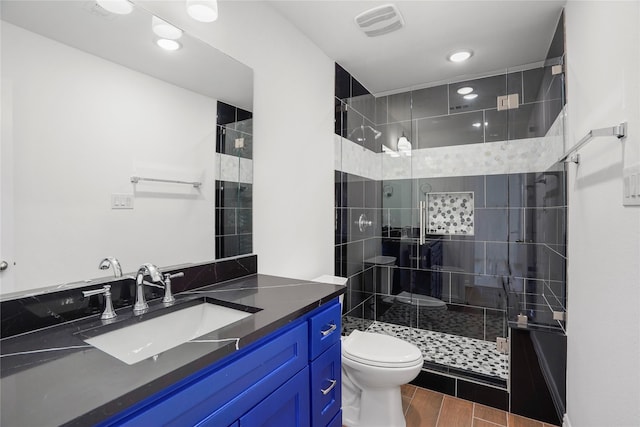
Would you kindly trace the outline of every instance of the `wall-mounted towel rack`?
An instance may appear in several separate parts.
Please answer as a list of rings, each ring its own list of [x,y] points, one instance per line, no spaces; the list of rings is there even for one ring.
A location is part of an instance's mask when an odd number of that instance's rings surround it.
[[[140,181],[161,182],[163,183],[186,184],[191,185],[196,188],[198,188],[203,184],[200,182],[193,182],[177,180],[160,179],[143,177],[135,176],[131,176],[131,183],[137,183]]]
[[[576,144],[562,155],[558,161],[559,162],[570,161],[578,164],[580,160],[579,154],[573,154],[592,139],[596,137],[615,136],[619,139],[625,138],[627,134],[627,122],[624,122],[616,126],[592,130]]]

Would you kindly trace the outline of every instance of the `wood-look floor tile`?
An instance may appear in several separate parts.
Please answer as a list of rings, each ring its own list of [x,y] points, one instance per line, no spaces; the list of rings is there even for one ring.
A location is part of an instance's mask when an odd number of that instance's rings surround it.
[[[480,404],[474,403],[474,412],[473,417],[496,424],[503,426],[507,426],[507,413],[504,411],[486,406]]]
[[[523,417],[513,414],[509,414],[509,420],[508,427],[543,427],[543,423],[538,421]]]
[[[440,393],[420,388],[416,388],[415,393],[408,408],[405,415],[407,427],[436,427],[438,418],[442,404],[444,396]]]
[[[415,392],[418,387],[414,386],[410,384],[405,384],[401,386],[401,395],[404,396],[413,397],[413,396]]]
[[[499,427],[499,425],[483,420],[476,418],[474,418],[473,423],[473,427]]]
[[[473,403],[471,402],[449,396],[445,396],[437,426],[440,427],[472,427]]]
[[[406,416],[408,410],[416,390],[417,387],[407,384],[401,386],[401,394],[403,413]]]

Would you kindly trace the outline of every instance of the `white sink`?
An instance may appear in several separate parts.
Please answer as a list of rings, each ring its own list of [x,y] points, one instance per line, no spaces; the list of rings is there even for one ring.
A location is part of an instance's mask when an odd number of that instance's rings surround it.
[[[96,336],[85,340],[85,342],[126,363],[131,365],[206,334],[236,322],[252,315],[251,313],[205,302],[191,306]]]

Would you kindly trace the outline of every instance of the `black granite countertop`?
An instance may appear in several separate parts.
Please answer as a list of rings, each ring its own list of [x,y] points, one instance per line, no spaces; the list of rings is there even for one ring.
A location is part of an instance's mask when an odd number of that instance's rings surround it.
[[[1,408],[0,423],[3,427],[20,426],[34,427],[60,425],[94,425],[161,390],[241,349],[343,293],[345,288],[341,286],[263,275],[253,275],[184,292],[176,296],[178,306],[194,298],[212,298],[223,302],[261,309],[253,315],[229,326],[198,338],[197,342],[188,342],[130,366],[82,341],[96,328],[112,328],[116,326],[100,319],[98,315],[3,339],[0,343],[1,392]],[[140,317],[133,317],[130,307],[119,309],[115,322],[124,325],[140,321]],[[150,309],[142,318],[155,316],[159,311],[168,309],[159,301],[150,302]]]

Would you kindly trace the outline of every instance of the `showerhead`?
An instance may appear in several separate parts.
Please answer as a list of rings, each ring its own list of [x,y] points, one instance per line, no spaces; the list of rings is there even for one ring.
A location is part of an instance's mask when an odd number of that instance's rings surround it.
[[[383,133],[368,125],[362,125],[356,128],[355,128],[348,134],[347,139],[350,139],[357,130],[363,131],[362,132],[362,138],[358,137],[357,140],[361,142],[365,140],[366,138],[365,133],[365,129],[370,129],[374,136],[374,139],[379,139]]]

